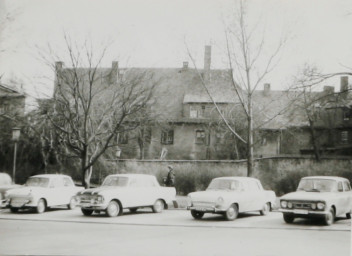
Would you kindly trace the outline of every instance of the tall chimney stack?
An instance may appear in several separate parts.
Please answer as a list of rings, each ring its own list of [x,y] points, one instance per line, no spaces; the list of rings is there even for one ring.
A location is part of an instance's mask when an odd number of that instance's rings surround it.
[[[119,73],[118,71],[119,65],[118,61],[112,61],[112,66],[110,76],[110,83],[113,84],[117,82],[118,82]]]
[[[264,94],[265,96],[269,95],[270,91],[270,83],[265,83],[264,86]]]
[[[348,76],[341,76],[340,79],[340,93],[342,98],[345,99],[347,98],[349,87],[348,80]]]
[[[204,58],[204,80],[205,82],[209,82],[210,80],[210,74],[211,58],[211,47],[210,45],[206,45],[205,47]]]

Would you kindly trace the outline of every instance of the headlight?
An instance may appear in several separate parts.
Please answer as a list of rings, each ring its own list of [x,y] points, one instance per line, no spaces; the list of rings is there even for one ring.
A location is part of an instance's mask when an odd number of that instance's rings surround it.
[[[292,202],[288,202],[287,205],[288,208],[292,208],[293,206]]]
[[[317,207],[319,210],[323,210],[325,207],[325,203],[321,202],[320,201],[317,205]]]
[[[281,201],[280,204],[282,208],[287,208],[287,201]]]
[[[220,206],[224,203],[224,199],[221,197],[219,197],[216,202],[216,206]]]
[[[312,203],[311,206],[311,207],[314,211],[317,207],[316,203]]]
[[[98,195],[95,199],[95,203],[98,203],[99,204],[104,202],[104,197],[100,195]]]

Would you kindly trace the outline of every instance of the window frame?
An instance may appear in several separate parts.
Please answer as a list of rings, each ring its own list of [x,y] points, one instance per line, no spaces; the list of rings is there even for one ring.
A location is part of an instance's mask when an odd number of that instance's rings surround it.
[[[169,129],[167,130],[162,130],[161,133],[161,141],[160,139],[161,144],[168,145],[170,145],[174,144],[174,131],[173,129]]]

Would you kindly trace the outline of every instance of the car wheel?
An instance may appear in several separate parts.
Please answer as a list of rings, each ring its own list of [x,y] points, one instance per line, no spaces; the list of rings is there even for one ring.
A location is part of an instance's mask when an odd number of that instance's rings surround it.
[[[204,212],[200,212],[195,210],[191,210],[191,214],[194,219],[200,219],[204,216]]]
[[[324,220],[324,224],[327,225],[332,225],[334,221],[335,217],[335,212],[333,208],[330,208],[329,212],[325,215]]]
[[[227,220],[235,220],[237,218],[238,214],[238,206],[234,204],[232,204],[227,210],[224,215]]]
[[[130,208],[130,210],[129,208],[130,212],[134,213],[139,209],[137,208]]]
[[[72,197],[68,205],[67,204],[68,209],[72,210],[72,209],[76,208],[77,202],[75,198],[73,197]]]
[[[119,203],[115,201],[111,201],[108,205],[106,211],[107,216],[111,217],[115,217],[119,215],[121,208],[120,210],[120,206]]]
[[[347,219],[351,219],[351,213],[346,213],[346,217]]]
[[[293,223],[293,222],[295,218],[292,214],[283,214],[283,218],[285,222],[289,224]]]
[[[17,213],[19,209],[17,208],[11,207],[10,210],[12,213]]]
[[[264,216],[268,214],[270,210],[270,203],[266,203],[265,205],[264,203],[262,210],[260,210],[260,215]]]
[[[163,211],[164,207],[164,202],[162,200],[158,199],[158,201],[157,199],[152,208],[152,209],[154,213],[159,213]]]
[[[44,212],[45,212],[46,208],[46,203],[44,199],[40,199],[38,202],[36,209],[36,212],[40,214]]]
[[[86,216],[91,216],[93,212],[93,210],[81,208],[82,213]]]

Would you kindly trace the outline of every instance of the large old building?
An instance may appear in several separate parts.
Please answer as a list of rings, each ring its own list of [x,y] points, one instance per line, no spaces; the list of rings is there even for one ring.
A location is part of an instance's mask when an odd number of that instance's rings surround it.
[[[132,70],[138,73],[148,72],[156,83],[148,111],[153,114],[154,120],[143,125],[143,129],[133,130],[119,134],[118,141],[118,152],[116,156],[125,159],[129,158],[160,159],[181,159],[210,160],[237,159],[246,157],[246,145],[235,137],[221,118],[220,114],[226,117],[229,126],[235,128],[238,133],[246,138],[246,120],[238,100],[229,70],[217,70],[211,69],[211,46],[205,46],[204,67],[200,69],[190,68],[187,61],[178,68],[135,68],[131,69],[119,68],[118,62],[113,62],[111,68],[102,68],[97,70],[100,74],[99,85],[112,84]],[[351,132],[352,124],[350,108],[352,102],[348,93],[349,86],[347,77],[342,77],[341,82],[341,92],[336,93],[327,86],[323,92],[316,92],[313,96],[319,98],[313,106],[316,107],[313,126],[306,114],[307,108],[312,113],[312,104],[305,107],[303,103],[299,103],[303,97],[302,93],[286,91],[274,91],[270,89],[270,84],[265,84],[263,90],[258,90],[253,93],[254,118],[256,127],[254,152],[257,157],[292,154],[311,154],[313,148],[311,127],[314,131],[314,139],[324,153],[349,154],[348,149],[352,143]],[[62,62],[58,62],[55,67],[58,73],[69,75],[69,69],[64,68]],[[86,70],[80,67],[80,72]]]
[[[25,95],[7,86],[0,84],[0,117],[3,118],[12,118],[12,119],[18,116],[23,116],[25,111]]]

